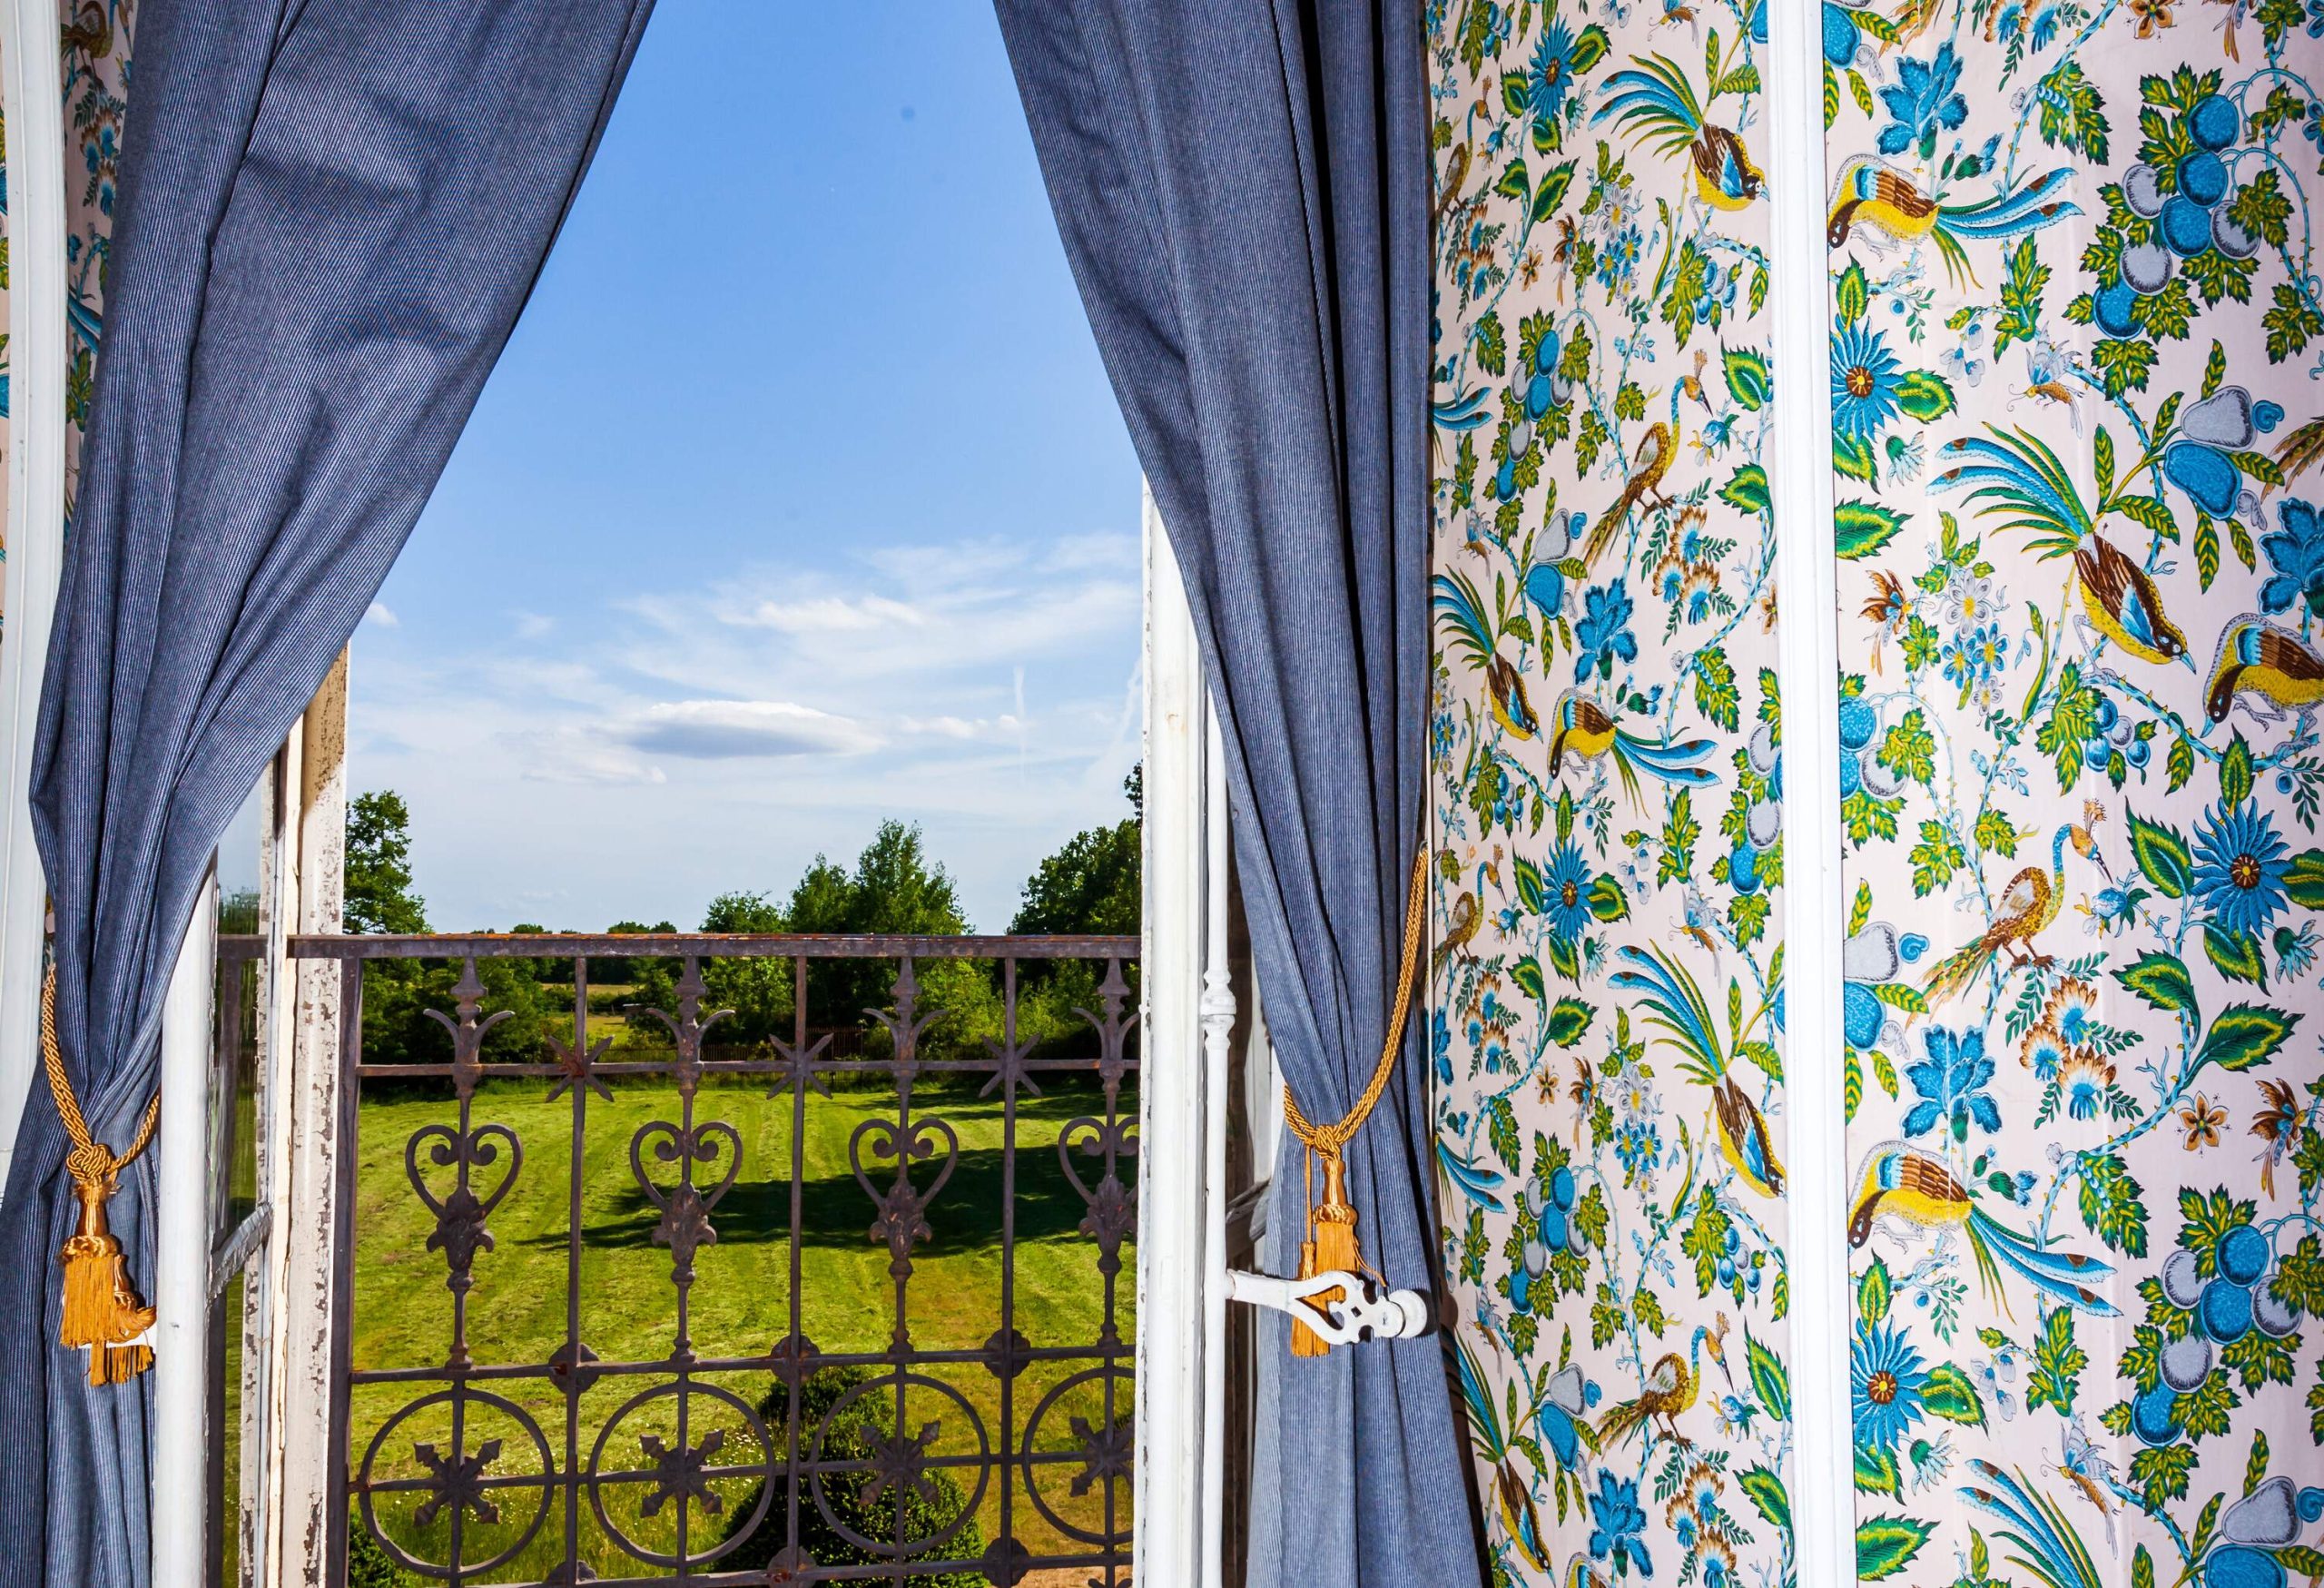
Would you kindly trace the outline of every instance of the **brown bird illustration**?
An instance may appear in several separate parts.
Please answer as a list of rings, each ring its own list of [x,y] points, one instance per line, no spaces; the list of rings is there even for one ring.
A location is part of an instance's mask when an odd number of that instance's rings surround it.
[[[1476,895],[1464,890],[1454,901],[1444,933],[1432,953],[1432,975],[1440,972],[1447,962],[1456,954],[1465,959],[1473,957],[1467,950],[1482,925],[1482,916]]]
[[[2206,689],[2206,713],[2212,723],[2224,723],[2240,697],[2254,715],[2273,722],[2290,714],[2313,712],[2324,698],[2324,659],[2303,644],[2294,629],[2267,622],[2257,614],[2246,614],[2232,620],[2222,633]]]
[[[2305,422],[2290,432],[2277,445],[2274,455],[2287,483],[2324,459],[2324,417]],[[2262,489],[2262,498],[2276,488],[2270,484]]]
[[[2016,873],[2003,891],[1993,922],[1977,940],[1934,966],[1925,984],[1931,1008],[1967,988],[2006,951],[2013,969],[2052,964],[2052,957],[2032,952],[2032,943],[2055,919],[2063,897],[2063,855],[2067,843],[2105,870],[2091,829],[2104,818],[2103,806],[2093,801],[2084,804],[2085,824],[2069,823],[2059,827],[2053,837],[2051,870],[2027,866]]]
[[[1616,1405],[1603,1416],[1599,1430],[1601,1447],[1628,1441],[1650,1421],[1658,1421],[1666,1435],[1680,1448],[1690,1448],[1694,1443],[1677,1429],[1676,1418],[1695,1406],[1700,1388],[1699,1366],[1705,1342],[1712,1338],[1712,1328],[1700,1325],[1694,1330],[1688,1356],[1668,1352],[1654,1364],[1639,1396]],[[1714,1345],[1714,1358],[1724,1367],[1723,1347]],[[1728,1327],[1723,1313],[1718,1318],[1721,1340]]]
[[[1593,566],[1633,508],[1649,498],[1655,506],[1667,508],[1673,504],[1659,488],[1675,457],[1674,437],[1669,424],[1657,421],[1640,442],[1630,473],[1619,498],[1593,525],[1583,551],[1584,567]]]
[[[96,0],[84,0],[74,14],[74,19],[61,29],[61,42],[65,54],[81,54],[92,64],[111,55],[113,44],[113,26],[104,6]]]

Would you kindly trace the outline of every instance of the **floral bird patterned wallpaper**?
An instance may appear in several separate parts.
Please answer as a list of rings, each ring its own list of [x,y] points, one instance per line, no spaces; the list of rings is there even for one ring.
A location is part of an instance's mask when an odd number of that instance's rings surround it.
[[[1445,1261],[1463,1301],[1455,1346],[1498,1582],[1770,1587],[1790,1577],[1779,814],[1781,771],[1768,481],[1759,459],[1769,423],[1768,212],[1757,15],[1732,5],[1452,3],[1430,9],[1437,155],[1437,530],[1432,592],[1438,656],[1433,743],[1436,938],[1432,1018]]]
[[[1878,12],[1825,6],[1835,462],[1837,477],[1848,975],[1847,1085],[1856,1318],[1850,1361],[1860,1573],[1922,1583],[2272,1588],[2324,1573],[2324,1356],[2312,1315],[2324,1305],[2320,951],[2324,879],[2317,704],[2324,695],[2324,537],[2315,511],[2324,446],[2324,311],[2311,210],[2324,192],[2324,8],[2290,0],[1918,0]]]
[[[1762,16],[1753,0],[1444,0],[1430,7],[1438,174],[1434,1052],[1445,1258],[1462,1303],[1456,1345],[1498,1579],[1513,1583],[1789,1580],[1783,1072],[1787,1060],[1843,1070],[1850,1139],[1847,1176],[1856,1311],[1849,1376],[1860,1578],[1973,1588],[2277,1588],[2324,1573],[2324,1228],[2320,1001],[2324,685],[2324,306],[2310,207],[2324,185],[2324,7],[2290,0],[1927,0],[1821,9],[1829,248],[1830,399],[1840,589],[1845,1049],[1792,1056],[1782,1032],[1780,751],[1763,442],[1769,369]]]
[[[68,341],[66,459],[68,518],[94,382],[127,87],[134,0],[60,0],[58,44],[64,129]],[[9,277],[5,165],[0,165],[0,456],[5,456],[10,408],[9,345],[5,293]],[[5,539],[5,503],[0,503],[0,539]]]

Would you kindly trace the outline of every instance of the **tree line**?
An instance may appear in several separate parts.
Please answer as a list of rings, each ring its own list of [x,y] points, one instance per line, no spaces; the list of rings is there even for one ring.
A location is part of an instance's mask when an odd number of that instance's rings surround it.
[[[850,865],[819,853],[787,892],[734,890],[712,899],[699,922],[702,932],[960,935],[971,931],[950,872],[931,854],[919,826],[886,820]],[[809,960],[803,988],[790,959],[718,958],[704,961],[704,1011],[734,1010],[712,1030],[711,1043],[732,1050],[793,1037],[803,990],[808,1031],[831,1035],[833,1056],[885,1052],[883,1032],[866,1012],[891,1005],[897,966],[891,960]],[[1118,823],[1082,831],[1041,862],[1026,883],[1009,934],[1137,934],[1141,922],[1142,768],[1124,781],[1132,814]],[[354,798],[347,813],[344,922],[348,932],[420,935],[432,930],[411,870],[411,811],[397,792],[379,789]],[[441,961],[369,961],[364,971],[364,1054],[369,1064],[443,1063],[450,1058],[450,1037],[427,1010],[452,1011],[459,965]],[[486,1008],[512,1013],[485,1038],[486,1057],[497,1061],[537,1060],[550,1032],[568,1036],[576,968],[570,957],[479,959]],[[914,962],[921,1011],[944,1011],[921,1042],[924,1053],[977,1052],[1004,1032],[1003,967],[992,961],[925,960]],[[626,1021],[646,1044],[668,1034],[655,1015],[675,1013],[682,960],[615,954],[586,961],[593,1013]],[[1019,1040],[1060,1038],[1086,1029],[1077,1008],[1098,1011],[1102,967],[1085,962],[1019,962],[1018,1021]],[[676,932],[675,922],[624,920],[606,928],[607,936]],[[552,930],[537,923],[519,923],[518,934]]]

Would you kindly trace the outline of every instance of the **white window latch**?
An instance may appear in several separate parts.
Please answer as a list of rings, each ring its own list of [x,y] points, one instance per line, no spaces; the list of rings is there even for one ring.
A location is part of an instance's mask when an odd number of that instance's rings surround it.
[[[1373,1340],[1417,1337],[1428,1330],[1431,1308],[1426,1295],[1412,1289],[1389,1290],[1374,1280],[1343,1270],[1329,1270],[1305,1279],[1287,1279],[1229,1269],[1226,1276],[1228,1299],[1282,1311],[1304,1323],[1334,1346]],[[1321,1299],[1333,1290],[1339,1293],[1335,1298]]]

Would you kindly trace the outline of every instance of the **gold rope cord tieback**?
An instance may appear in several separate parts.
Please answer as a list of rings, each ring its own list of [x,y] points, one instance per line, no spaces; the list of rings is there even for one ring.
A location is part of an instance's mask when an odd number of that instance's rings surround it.
[[[1381,1054],[1367,1087],[1348,1112],[1336,1121],[1321,1127],[1307,1119],[1286,1088],[1283,1106],[1287,1125],[1308,1150],[1309,1239],[1302,1244],[1297,1277],[1305,1279],[1333,1270],[1377,1275],[1364,1259],[1357,1236],[1358,1214],[1347,1198],[1344,1148],[1366,1120],[1384,1091],[1401,1049],[1425,927],[1425,885],[1427,850],[1424,843],[1415,857],[1408,895],[1397,990]],[[1294,1319],[1291,1346],[1294,1356],[1312,1357],[1326,1355],[1331,1344],[1303,1321]],[[1320,1313],[1344,1294],[1337,1288],[1318,1295],[1307,1303]],[[1324,1172],[1324,1198],[1314,1200],[1314,1169],[1320,1159]]]
[[[64,1069],[54,1031],[55,974],[52,967],[44,983],[42,1008],[43,1061],[52,1096],[73,1146],[64,1161],[80,1209],[76,1232],[64,1244],[61,1345],[89,1351],[89,1382],[93,1386],[123,1383],[152,1366],[152,1347],[139,1339],[154,1322],[155,1309],[143,1304],[129,1283],[122,1247],[108,1228],[104,1206],[116,1189],[119,1173],[149,1147],[158,1124],[159,1094],[149,1104],[135,1139],[120,1156],[93,1137]]]

